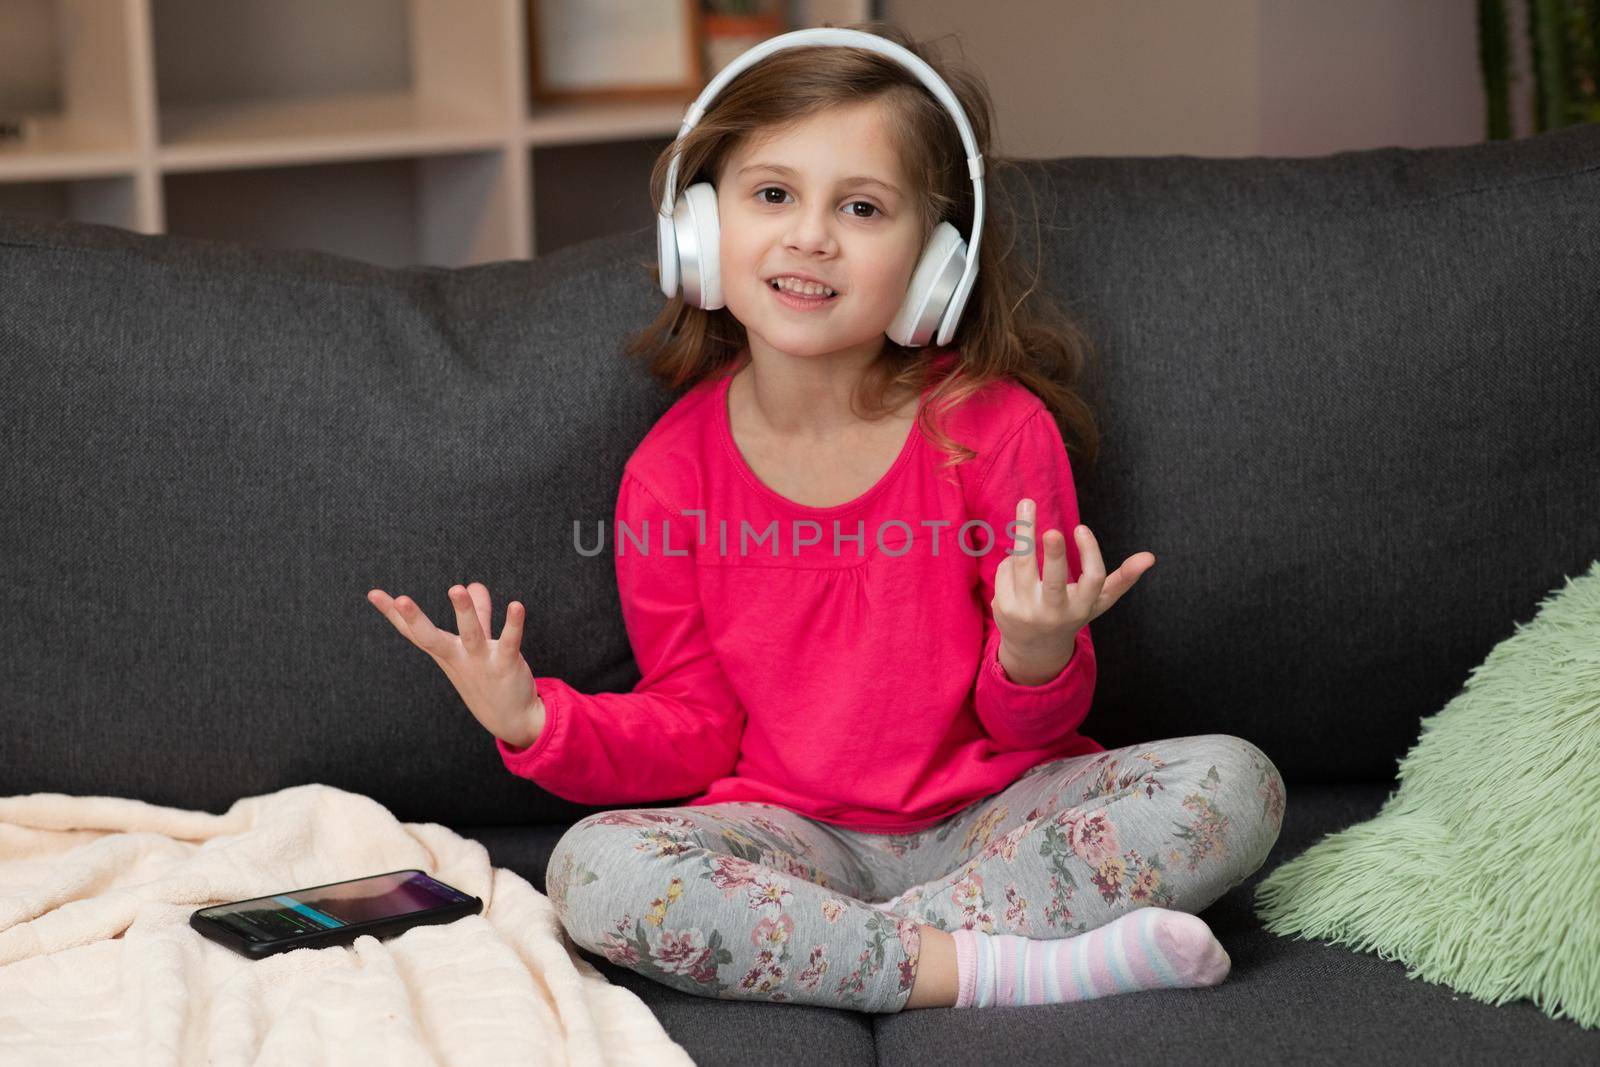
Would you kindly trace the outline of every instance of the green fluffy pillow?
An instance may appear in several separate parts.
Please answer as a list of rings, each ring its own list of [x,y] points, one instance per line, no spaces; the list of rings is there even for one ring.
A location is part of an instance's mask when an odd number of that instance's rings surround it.
[[[1256,913],[1269,931],[1341,942],[1408,964],[1407,977],[1436,982],[1493,1005],[1528,997],[1550,1018],[1570,1018],[1586,1029],[1600,1025],[1600,732],[1600,560],[1544,601],[1535,619],[1496,646],[1442,711],[1422,721],[1421,737],[1399,766],[1399,785],[1373,819],[1332,834],[1270,873],[1255,889]]]

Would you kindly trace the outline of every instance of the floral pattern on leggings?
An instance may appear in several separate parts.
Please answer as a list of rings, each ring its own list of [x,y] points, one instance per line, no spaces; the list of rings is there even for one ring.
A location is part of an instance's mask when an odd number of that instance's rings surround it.
[[[591,824],[640,828],[633,850],[657,859],[694,854],[699,867],[695,876],[757,916],[750,934],[750,967],[727,980],[719,972],[735,960],[721,930],[706,932],[694,925],[667,928],[668,911],[684,896],[684,876],[674,876],[639,917],[629,912],[616,919],[597,946],[608,960],[673,986],[712,996],[759,997],[778,1002],[792,999],[783,987],[791,978],[799,989],[817,994],[834,965],[826,944],[795,945],[796,922],[788,912],[793,903],[792,878],[829,887],[829,875],[798,858],[813,853],[813,845],[762,815],[745,815],[735,821],[701,807],[690,817],[655,808],[610,812],[587,819]],[[919,956],[920,938],[915,921],[875,911],[864,919],[864,941],[858,956],[836,978],[829,997],[844,1006],[864,1007],[867,984],[891,960],[890,943],[898,944],[898,990],[909,994]],[[560,867],[547,874],[547,887],[558,912],[565,909],[570,887],[596,880],[599,875],[566,852]],[[701,829],[700,818],[723,824],[718,833],[727,852],[706,852],[681,831]],[[818,912],[829,925],[840,922],[852,909],[844,898],[827,897]]]
[[[559,842],[546,876],[550,899],[574,939],[613,962],[680,990],[715,997],[820,1004],[869,1011],[898,1011],[915,985],[923,925],[1048,938],[1076,936],[1138,907],[1156,906],[1197,913],[1259,868],[1281,827],[1285,804],[1282,777],[1259,749],[1230,735],[1201,735],[1044,762],[936,825],[909,834],[877,834],[821,823],[776,805],[757,802],[609,811],[583,818]]]
[[[959,847],[963,857],[980,850],[964,862],[951,882],[914,887],[896,899],[897,908],[911,909],[931,896],[946,896],[937,908],[923,904],[918,919],[940,929],[962,928],[1037,937],[1073,936],[1102,924],[1081,919],[1074,902],[1080,892],[1093,892],[1104,905],[1123,911],[1140,906],[1181,907],[1169,875],[1180,866],[1191,874],[1228,859],[1229,814],[1213,800],[1222,780],[1217,766],[1211,764],[1181,801],[1189,819],[1171,824],[1167,847],[1145,850],[1136,841],[1124,843],[1108,803],[1124,797],[1151,800],[1167,790],[1167,760],[1154,751],[1115,750],[1101,753],[1028,812],[1020,824],[991,841],[993,829],[1004,824],[1010,811],[1005,803],[978,803],[939,828],[932,839],[939,842],[952,835],[965,817],[978,810]],[[1034,840],[1048,873],[1047,891],[1038,902],[1028,899],[1023,881],[1005,877],[1023,842]],[[1257,776],[1256,791],[1263,799],[1263,813],[1275,837],[1281,825],[1283,800],[1281,777],[1252,751],[1248,759]],[[1065,760],[1035,765],[1012,787],[1061,770]],[[920,838],[895,850],[901,855],[921,845]],[[1057,810],[1067,796],[1075,798],[1072,808]]]

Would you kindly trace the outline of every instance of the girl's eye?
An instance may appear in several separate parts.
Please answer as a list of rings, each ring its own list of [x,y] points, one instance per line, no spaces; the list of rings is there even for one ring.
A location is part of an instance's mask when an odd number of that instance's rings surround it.
[[[881,215],[882,211],[875,205],[867,201],[859,200],[851,202],[851,206],[859,204],[871,208],[874,213]],[[785,191],[778,187],[765,187],[757,191],[758,196],[771,192],[776,192],[782,195],[788,195]],[[865,220],[875,217],[875,215],[869,215],[853,214],[852,217]],[[763,204],[776,205],[782,202],[763,199]]]

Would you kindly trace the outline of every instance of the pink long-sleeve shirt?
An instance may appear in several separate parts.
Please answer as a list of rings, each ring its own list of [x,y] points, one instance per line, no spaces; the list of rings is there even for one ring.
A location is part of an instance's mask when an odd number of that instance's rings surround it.
[[[495,740],[506,768],[557,795],[582,804],[643,806],[688,797],[687,806],[758,800],[866,833],[905,833],[925,828],[1002,789],[1039,762],[1105,749],[1077,731],[1090,709],[1097,668],[1088,625],[1078,631],[1073,655],[1057,677],[1034,687],[1011,681],[998,660],[1000,638],[991,610],[996,570],[1016,540],[1006,532],[1022,496],[1036,500],[1035,553],[1044,530],[1066,533],[1069,581],[1081,571],[1073,530],[1079,521],[1073,478],[1060,433],[1044,402],[1013,380],[994,381],[942,419],[945,432],[974,450],[977,458],[941,472],[942,452],[914,425],[890,471],[858,498],[833,507],[812,507],[790,501],[763,483],[741,455],[731,432],[726,393],[744,354],[722,373],[688,389],[654,425],[625,464],[611,536],[624,623],[642,677],[630,693],[582,693],[556,677],[535,677],[548,716],[541,734],[526,749]]]

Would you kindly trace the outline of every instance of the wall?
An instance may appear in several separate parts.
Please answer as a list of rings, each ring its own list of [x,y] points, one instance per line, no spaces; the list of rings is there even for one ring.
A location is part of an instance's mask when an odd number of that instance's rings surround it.
[[[921,39],[952,33],[989,82],[999,114],[1000,154],[1032,159],[1072,155],[1312,155],[1383,146],[1424,147],[1478,142],[1485,137],[1484,101],[1478,63],[1475,0],[1052,0],[1008,0],[979,4],[958,0],[884,0],[883,15]]]

